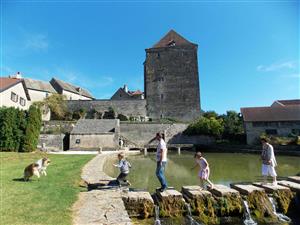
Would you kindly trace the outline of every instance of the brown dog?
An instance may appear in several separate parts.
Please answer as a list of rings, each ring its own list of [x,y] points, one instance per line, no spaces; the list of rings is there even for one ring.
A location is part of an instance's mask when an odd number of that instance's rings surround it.
[[[34,175],[36,175],[39,179],[40,175],[38,169],[39,168],[39,164],[35,163],[33,163],[29,165],[24,169],[24,181],[28,181],[30,180],[28,179]]]

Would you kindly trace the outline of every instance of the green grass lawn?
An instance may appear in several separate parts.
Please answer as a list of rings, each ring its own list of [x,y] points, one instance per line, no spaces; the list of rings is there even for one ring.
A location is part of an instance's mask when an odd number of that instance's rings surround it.
[[[0,190],[1,191],[0,220],[0,225],[34,225],[38,224],[61,225],[67,225],[72,223],[71,212],[73,203],[77,200],[77,196],[79,192],[85,190],[79,187],[81,169],[94,155],[48,155],[51,161],[51,163],[47,170],[48,176],[42,176],[39,181],[35,176],[31,178],[31,182],[24,182],[19,180],[23,175],[23,171],[26,166],[45,156],[45,154],[39,153],[12,153],[0,152],[1,161],[0,172],[1,185]]]

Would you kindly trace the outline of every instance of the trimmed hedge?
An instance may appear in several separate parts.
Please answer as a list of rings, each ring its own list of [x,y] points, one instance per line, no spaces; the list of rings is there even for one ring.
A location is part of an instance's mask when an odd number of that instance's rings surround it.
[[[11,107],[9,108],[4,107],[0,109],[0,150],[3,151],[28,152],[34,151],[37,145],[41,127],[41,114],[40,109],[34,106],[30,106],[29,110],[25,111]]]

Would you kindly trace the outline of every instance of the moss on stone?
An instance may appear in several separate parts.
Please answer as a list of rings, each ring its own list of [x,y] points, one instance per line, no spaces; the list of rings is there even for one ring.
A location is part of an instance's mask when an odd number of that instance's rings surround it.
[[[217,216],[216,215],[214,207],[215,203],[215,201],[212,196],[207,196],[201,195],[203,196],[198,196],[195,198],[191,199],[187,199],[187,200],[191,207],[192,214],[198,216],[200,221],[201,221],[205,224],[218,224],[219,222],[219,220]]]
[[[242,216],[244,211],[242,203],[242,199],[240,195],[235,194],[231,194],[226,196],[220,197],[216,197],[217,201],[217,215],[220,217],[228,217],[226,216],[234,217],[238,217]]]
[[[160,215],[162,217],[178,217],[182,216],[185,211],[186,211],[185,207],[185,203],[183,199],[180,197],[168,196],[170,197],[165,197],[159,201]]]
[[[273,197],[274,197],[276,201],[278,206],[278,210],[283,213],[286,214],[288,211],[290,207],[290,205],[292,201],[295,196],[291,190],[287,189],[285,190],[278,190],[273,193]]]
[[[254,191],[248,195],[247,199],[250,211],[255,220],[262,223],[278,222],[278,218],[276,216],[273,212],[272,205],[265,192],[258,191]]]

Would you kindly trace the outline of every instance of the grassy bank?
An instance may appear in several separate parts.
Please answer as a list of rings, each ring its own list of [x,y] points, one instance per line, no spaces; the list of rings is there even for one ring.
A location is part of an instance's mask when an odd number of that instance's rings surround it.
[[[0,174],[1,184],[0,189],[1,193],[0,218],[0,224],[11,225],[23,225],[28,224],[32,225],[36,224],[63,225],[71,224],[72,220],[71,215],[71,209],[72,205],[76,200],[80,189],[79,185],[81,169],[93,156],[91,155],[48,155],[52,162],[47,170],[48,176],[42,176],[38,182],[37,177],[33,177],[30,182],[24,182],[19,178],[22,178],[24,168],[31,163],[46,155],[39,153],[10,153],[0,152],[1,162]]]

